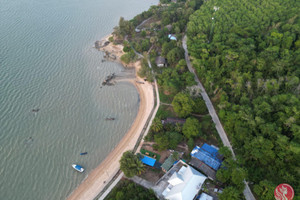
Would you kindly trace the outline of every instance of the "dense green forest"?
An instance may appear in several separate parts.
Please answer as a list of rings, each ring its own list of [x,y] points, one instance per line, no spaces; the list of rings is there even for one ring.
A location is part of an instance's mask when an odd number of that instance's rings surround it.
[[[205,2],[190,18],[187,31],[189,52],[198,75],[210,96],[213,100],[222,122],[237,155],[238,164],[246,170],[247,178],[254,192],[259,199],[268,199],[273,198],[272,194],[276,186],[281,183],[287,183],[293,186],[296,195],[300,193],[300,102],[299,98],[300,88],[300,0],[211,0]]]

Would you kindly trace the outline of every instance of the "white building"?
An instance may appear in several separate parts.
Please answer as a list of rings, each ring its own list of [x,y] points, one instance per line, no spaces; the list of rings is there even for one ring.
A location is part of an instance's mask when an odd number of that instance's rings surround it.
[[[169,34],[168,37],[171,41],[172,40],[177,41],[177,39],[175,35],[173,34]]]
[[[213,197],[212,197],[205,193],[202,193],[199,199],[200,200],[213,200]]]
[[[186,166],[182,166],[180,170],[172,175],[169,180],[168,179],[169,184],[162,194],[163,195],[165,199],[172,200],[192,200],[201,188],[207,177],[202,174],[191,167],[190,166],[184,167]]]

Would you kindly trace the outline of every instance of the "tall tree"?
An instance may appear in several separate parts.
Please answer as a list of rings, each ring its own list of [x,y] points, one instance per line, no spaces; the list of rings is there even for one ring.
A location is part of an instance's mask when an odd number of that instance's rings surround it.
[[[181,117],[186,117],[191,114],[195,105],[194,101],[192,99],[188,94],[182,93],[178,93],[174,98],[172,102],[172,105],[175,112]]]
[[[120,169],[122,170],[126,177],[133,177],[133,176],[141,174],[144,170],[144,166],[142,162],[139,159],[137,155],[136,155],[131,151],[127,151],[125,152],[124,152],[121,158],[120,163]]]
[[[240,192],[236,189],[233,187],[229,187],[225,188],[221,194],[219,196],[220,200],[238,200],[242,199],[240,197],[241,192]]]
[[[183,126],[182,131],[186,138],[187,137],[188,139],[191,138],[198,136],[201,136],[199,135],[203,132],[201,132],[201,125],[197,119],[195,118],[188,118]]]
[[[136,184],[135,183],[128,180],[121,180],[112,190],[107,196],[105,199],[106,200],[127,200],[131,199],[136,200],[142,199],[145,200],[155,200],[157,199],[154,192],[152,190],[148,190],[141,186]]]
[[[151,129],[156,132],[159,132],[163,129],[163,125],[160,118],[156,117],[155,117],[152,122]]]

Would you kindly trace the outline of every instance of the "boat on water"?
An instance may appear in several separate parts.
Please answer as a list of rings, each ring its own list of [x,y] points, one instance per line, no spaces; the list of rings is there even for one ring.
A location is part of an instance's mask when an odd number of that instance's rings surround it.
[[[115,118],[111,117],[109,117],[104,120],[115,120]]]
[[[79,172],[83,172],[84,170],[84,168],[82,166],[74,164],[72,164],[72,166],[75,170]]]
[[[87,152],[84,152],[80,153],[80,155],[85,155],[89,153]]]

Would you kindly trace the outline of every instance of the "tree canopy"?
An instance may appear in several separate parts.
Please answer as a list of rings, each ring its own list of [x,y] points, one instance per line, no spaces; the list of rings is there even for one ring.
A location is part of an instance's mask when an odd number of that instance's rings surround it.
[[[152,190],[148,190],[143,187],[136,184],[128,180],[123,180],[119,182],[117,186],[112,189],[112,190],[105,199],[106,200],[141,200],[139,199],[148,200],[155,200],[157,199],[153,191]]]
[[[157,149],[160,151],[168,149],[175,149],[180,142],[181,142],[183,138],[181,134],[177,132],[174,131],[172,132],[169,131],[164,133],[158,134],[157,133],[154,137],[154,139],[157,144]]]
[[[182,131],[186,138],[187,136],[188,140],[190,138],[197,137],[195,136],[200,136],[201,130],[201,125],[197,119],[195,118],[187,118],[187,119],[184,125],[183,126]]]
[[[131,151],[127,151],[125,152],[124,152],[121,158],[120,163],[120,169],[122,170],[126,177],[133,177],[133,176],[141,174],[144,170],[144,166],[142,162],[139,159],[137,155],[136,155]]]
[[[173,100],[172,103],[173,108],[176,113],[181,117],[186,117],[191,114],[192,110],[193,112],[193,106],[194,108],[195,104],[191,97],[187,94],[181,92],[177,94],[176,95]]]
[[[234,148],[240,162],[247,170],[249,179],[254,182],[256,196],[264,195],[267,187],[274,191],[276,185],[286,182],[294,186],[295,192],[299,192],[300,168],[300,97],[300,18],[299,13],[300,1],[294,0],[211,0],[204,3],[197,12],[191,15],[188,25],[188,47],[193,63],[198,75],[210,96],[214,99],[221,120]],[[234,190],[228,189],[228,193],[233,194]],[[226,196],[227,192],[223,192],[222,196]],[[220,199],[228,199],[224,197]]]

